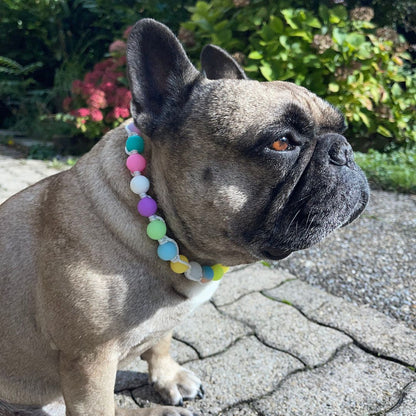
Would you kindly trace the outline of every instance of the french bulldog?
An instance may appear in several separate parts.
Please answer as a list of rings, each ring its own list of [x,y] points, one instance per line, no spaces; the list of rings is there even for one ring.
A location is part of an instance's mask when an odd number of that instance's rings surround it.
[[[194,374],[178,365],[169,355],[171,331],[200,304],[208,300],[218,286],[218,281],[196,282],[172,271],[168,264],[155,255],[158,244],[146,236],[147,219],[138,215],[136,208],[138,197],[129,188],[131,175],[125,165],[126,157],[124,150],[127,134],[122,126],[109,132],[71,169],[43,180],[7,200],[0,208],[0,415],[27,414],[63,397],[67,416],[162,415],[192,416],[192,411],[177,406],[184,400],[202,396],[201,382]],[[259,82],[248,79],[243,70],[228,53],[215,46],[207,45],[201,53],[202,72],[192,65],[180,43],[167,27],[151,19],[137,22],[129,37],[127,48],[128,75],[132,94],[131,114],[145,141],[144,157],[148,164],[144,172],[151,185],[148,192],[158,203],[158,212],[166,221],[169,236],[177,241],[181,253],[191,260],[207,265],[219,263],[230,266],[262,260],[278,260],[320,241],[332,231],[351,222],[362,212],[368,200],[369,191],[365,176],[354,162],[352,149],[343,135],[345,124],[343,115],[331,105],[306,89],[288,82]],[[115,407],[113,394],[117,368],[122,363],[138,355],[148,362],[150,380],[169,406],[146,409],[119,409]]]

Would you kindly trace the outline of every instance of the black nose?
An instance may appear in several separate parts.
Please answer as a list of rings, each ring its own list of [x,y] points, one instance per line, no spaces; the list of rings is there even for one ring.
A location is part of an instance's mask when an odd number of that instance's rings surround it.
[[[353,153],[352,149],[350,145],[342,135],[336,134],[332,134],[327,138],[332,141],[328,151],[330,162],[335,165],[342,166],[351,164],[354,160]]]

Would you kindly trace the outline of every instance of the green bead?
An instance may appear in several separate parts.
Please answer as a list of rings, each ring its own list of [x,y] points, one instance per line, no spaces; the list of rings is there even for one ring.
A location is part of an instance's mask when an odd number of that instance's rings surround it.
[[[167,231],[166,226],[164,222],[160,220],[157,220],[150,222],[147,227],[147,236],[153,240],[158,240],[164,237]]]
[[[135,150],[139,153],[143,153],[144,149],[144,141],[142,137],[138,135],[133,135],[129,137],[128,138],[126,142],[126,148],[128,152]]]
[[[214,270],[214,276],[212,280],[215,281],[221,280],[225,272],[223,267],[221,264],[217,264],[210,267]]]

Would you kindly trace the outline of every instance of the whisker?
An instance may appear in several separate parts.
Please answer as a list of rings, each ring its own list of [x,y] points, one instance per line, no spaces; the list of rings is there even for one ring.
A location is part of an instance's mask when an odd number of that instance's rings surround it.
[[[285,235],[287,235],[291,226],[300,212],[301,212],[301,208],[299,208],[299,209],[295,214],[289,224],[286,230]]]

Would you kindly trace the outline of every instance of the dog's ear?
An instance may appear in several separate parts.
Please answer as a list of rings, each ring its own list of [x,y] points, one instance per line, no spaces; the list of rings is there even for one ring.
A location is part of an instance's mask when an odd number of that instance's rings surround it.
[[[242,67],[237,63],[233,57],[220,47],[211,44],[205,46],[202,51],[200,57],[202,69],[208,79],[214,80],[226,78],[227,79],[248,79]]]
[[[133,117],[140,128],[150,136],[157,124],[169,122],[169,118],[186,101],[195,82],[201,75],[192,64],[188,58],[183,48],[173,33],[164,25],[152,19],[142,19],[136,23],[131,31],[127,44],[127,61],[129,82],[132,95],[131,111]]]

